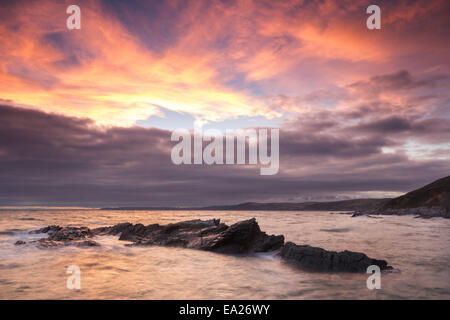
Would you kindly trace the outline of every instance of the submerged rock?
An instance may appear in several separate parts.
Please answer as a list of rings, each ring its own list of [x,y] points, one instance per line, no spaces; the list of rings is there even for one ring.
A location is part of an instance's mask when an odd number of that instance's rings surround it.
[[[44,238],[32,242],[36,243],[39,248],[47,248],[59,246],[72,246],[85,247],[100,246],[98,243],[92,240],[82,240],[82,239],[62,241],[54,240],[52,240],[48,238]]]
[[[373,259],[362,253],[348,251],[346,250],[342,252],[329,251],[316,247],[312,247],[308,245],[297,245],[291,242],[287,242],[281,251],[281,257],[287,261],[307,270],[333,272],[365,272],[370,265],[375,265],[379,266],[381,270],[392,269],[384,260]]]
[[[21,240],[19,240],[15,242],[15,245],[22,245],[26,244],[26,242]]]
[[[340,252],[329,251],[306,245],[297,245],[291,242],[284,244],[284,235],[269,235],[261,231],[255,218],[247,220],[241,221],[229,226],[223,223],[219,219],[203,220],[192,220],[164,225],[154,224],[150,225],[123,223],[108,227],[101,227],[92,230],[86,227],[67,227],[51,226],[36,230],[31,233],[47,233],[49,237],[35,241],[41,249],[60,245],[93,246],[100,245],[90,238],[100,235],[118,235],[120,240],[133,242],[129,245],[138,246],[148,246],[152,245],[181,247],[228,254],[242,254],[274,251],[281,248],[281,258],[302,268],[314,271],[349,272],[366,272],[368,265],[378,265],[381,270],[390,269],[386,261],[373,259],[362,253],[346,251]]]
[[[426,219],[439,217],[443,218],[450,219],[450,208],[438,207],[419,207],[415,208],[410,208],[392,209],[390,208],[386,209],[382,209],[375,211],[363,211],[347,212],[342,214],[351,214],[351,217],[368,217],[388,215],[389,216],[396,215],[398,216],[413,215],[417,218],[422,218]]]

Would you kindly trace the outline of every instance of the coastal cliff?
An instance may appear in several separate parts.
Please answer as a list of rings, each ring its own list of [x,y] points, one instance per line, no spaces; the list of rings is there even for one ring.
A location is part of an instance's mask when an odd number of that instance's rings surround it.
[[[359,210],[355,212],[352,212],[353,216],[370,215],[415,215],[422,218],[430,218],[435,217],[450,218],[450,176],[448,176],[437,180],[421,188],[409,192],[402,196],[389,200],[381,208],[374,210]]]

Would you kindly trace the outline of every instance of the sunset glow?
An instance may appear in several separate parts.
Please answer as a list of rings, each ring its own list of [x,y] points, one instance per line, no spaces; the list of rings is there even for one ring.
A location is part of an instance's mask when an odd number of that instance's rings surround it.
[[[450,156],[449,59],[450,53],[448,10],[448,1],[397,1],[383,4],[381,30],[366,29],[366,1],[236,1],[127,1],[77,1],[81,9],[81,30],[68,30],[66,25],[68,1],[13,1],[0,5],[0,101],[2,106],[27,113],[31,110],[53,114],[62,123],[74,122],[77,133],[60,139],[55,145],[67,147],[72,161],[86,161],[77,158],[85,152],[68,145],[82,146],[72,140],[102,135],[88,143],[100,149],[109,148],[118,141],[136,141],[129,134],[170,136],[164,130],[180,127],[193,128],[194,123],[221,129],[228,128],[268,126],[280,128],[280,168],[277,183],[284,185],[289,181],[321,181],[327,175],[355,181],[341,193],[345,197],[356,192],[400,192],[409,185],[407,173],[398,171],[397,166],[416,172],[418,167],[426,167],[421,182],[438,178],[441,174],[430,169],[436,166],[447,172]],[[170,141],[150,146],[163,160],[148,157],[137,161],[135,152],[127,153],[127,162],[109,159],[104,161],[119,161],[114,172],[102,162],[86,166],[100,175],[90,182],[104,186],[123,174],[132,179],[127,170],[161,170],[156,168],[170,159]],[[4,146],[0,148],[3,161],[22,158],[46,161],[36,155],[26,156]],[[393,182],[368,189],[361,181],[384,177],[393,178]],[[4,114],[5,131],[11,133],[14,127],[33,127],[29,122],[18,124]],[[209,168],[202,172],[207,180],[221,176],[227,169]],[[166,176],[157,179],[159,185],[175,183],[172,177]],[[152,177],[144,181],[133,181],[132,185],[145,189]],[[295,199],[304,197],[302,189],[290,194]],[[177,177],[188,184],[190,173]],[[247,174],[249,167],[235,172]],[[49,138],[41,137],[46,145]]]

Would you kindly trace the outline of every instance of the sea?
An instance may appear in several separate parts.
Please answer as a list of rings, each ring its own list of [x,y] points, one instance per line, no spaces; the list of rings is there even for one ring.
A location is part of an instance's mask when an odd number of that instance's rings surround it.
[[[410,216],[369,216],[353,217],[335,212],[285,211],[133,211],[83,209],[2,209],[0,213],[0,299],[327,299],[450,299],[450,219],[437,218],[423,219]],[[372,274],[334,273],[312,272],[299,269],[281,260],[277,252],[240,255],[228,255],[181,248],[152,246],[140,247],[127,246],[128,242],[118,240],[118,236],[100,236],[93,239],[100,243],[100,247],[86,247],[64,246],[41,249],[29,241],[45,238],[47,234],[29,234],[30,231],[50,225],[100,227],[125,222],[148,224],[165,224],[188,220],[218,218],[227,225],[255,217],[261,229],[269,234],[284,234],[285,240],[336,251],[348,250],[362,252],[373,258],[386,260],[395,270],[380,274],[380,289],[368,289],[367,280]],[[73,286],[73,270],[77,270],[79,289]],[[26,245],[14,245],[17,240],[26,241]]]

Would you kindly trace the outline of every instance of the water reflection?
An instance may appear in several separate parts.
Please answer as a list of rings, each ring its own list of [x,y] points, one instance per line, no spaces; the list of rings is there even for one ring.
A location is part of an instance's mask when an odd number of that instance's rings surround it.
[[[422,220],[411,217],[384,217],[380,219],[358,218],[324,212],[228,212],[152,211],[44,210],[0,211],[0,299],[335,299],[450,298],[450,275],[448,269],[450,262],[450,221],[443,219]],[[366,288],[367,274],[330,274],[305,272],[292,267],[279,260],[273,253],[242,256],[232,256],[179,248],[149,247],[128,247],[114,236],[103,236],[96,239],[102,247],[79,248],[70,247],[39,249],[32,245],[14,246],[16,240],[30,241],[43,235],[30,235],[27,231],[53,224],[95,227],[125,222],[149,224],[154,223],[164,224],[191,219],[209,219],[218,217],[228,224],[256,216],[262,230],[270,234],[284,234],[287,241],[322,247],[329,250],[350,250],[364,252],[371,257],[385,259],[396,268],[401,269],[400,273],[382,274],[382,290],[371,291]],[[66,289],[66,267],[77,264],[81,269],[81,291],[75,291]]]

